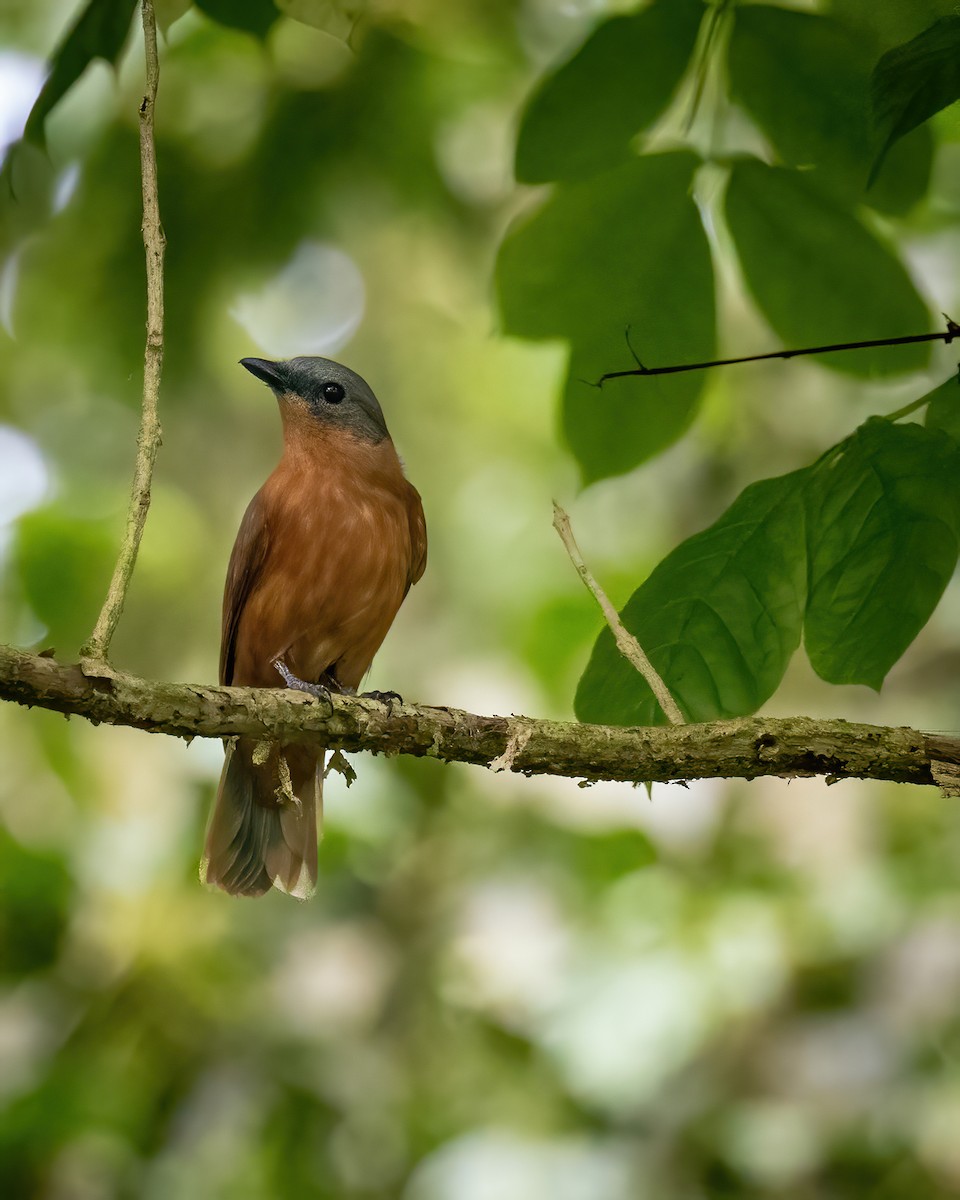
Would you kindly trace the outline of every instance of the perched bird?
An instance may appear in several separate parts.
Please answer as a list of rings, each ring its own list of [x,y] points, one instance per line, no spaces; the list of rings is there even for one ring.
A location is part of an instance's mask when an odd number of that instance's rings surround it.
[[[419,494],[406,479],[376,396],[364,380],[344,366],[320,357],[298,357],[284,362],[245,357],[241,365],[271,388],[279,403],[284,443],[282,460],[246,509],[229,562],[223,601],[220,680],[223,685],[280,687],[279,672],[289,687],[354,693],[361,683],[406,594],[424,571],[427,547],[425,522]],[[317,874],[317,810],[321,800],[323,753],[306,746],[280,747],[241,737],[229,745],[206,842],[203,870],[206,880],[233,894],[262,895],[273,885],[303,899],[314,890]]]

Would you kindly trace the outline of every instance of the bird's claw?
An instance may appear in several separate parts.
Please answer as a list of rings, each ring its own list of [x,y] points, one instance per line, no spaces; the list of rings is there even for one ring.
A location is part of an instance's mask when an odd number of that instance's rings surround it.
[[[403,704],[403,697],[398,693],[394,691],[389,691],[371,690],[361,694],[361,698],[368,699],[373,699],[385,705],[392,716],[394,704]]]
[[[321,683],[312,683],[303,680],[293,674],[281,659],[276,659],[274,663],[275,668],[282,677],[287,687],[292,689],[301,691],[310,695],[324,703],[331,713],[333,708],[330,690]]]

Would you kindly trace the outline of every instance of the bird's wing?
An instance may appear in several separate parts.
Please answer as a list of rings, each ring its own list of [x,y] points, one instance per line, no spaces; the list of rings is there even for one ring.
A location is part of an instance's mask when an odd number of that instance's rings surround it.
[[[220,683],[226,685],[231,685],[235,664],[237,635],[242,611],[261,573],[267,554],[269,538],[261,492],[257,492],[248,506],[241,523],[228,566],[223,601],[220,665]]]
[[[421,577],[425,569],[427,556],[427,534],[424,514],[419,494],[413,486],[409,484],[408,514],[409,530],[411,546],[411,566],[409,578],[409,585],[415,584]]]

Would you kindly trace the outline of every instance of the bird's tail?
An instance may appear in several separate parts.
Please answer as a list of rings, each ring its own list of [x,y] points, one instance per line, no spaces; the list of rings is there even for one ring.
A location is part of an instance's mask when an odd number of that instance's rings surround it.
[[[318,808],[322,814],[322,759],[302,747],[281,748],[243,737],[228,745],[216,801],[207,836],[200,877],[231,894],[257,896],[265,893],[273,886],[304,900],[316,890]]]

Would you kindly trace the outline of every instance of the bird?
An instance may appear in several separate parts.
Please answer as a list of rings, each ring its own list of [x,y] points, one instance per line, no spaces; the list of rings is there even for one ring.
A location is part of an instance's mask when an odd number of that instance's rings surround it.
[[[278,465],[248,505],[229,560],[223,598],[219,679],[223,685],[274,687],[285,685],[322,696],[332,691],[353,694],[359,688],[408,591],[424,573],[427,551],[426,525],[419,492],[407,480],[375,393],[362,377],[342,364],[317,356],[276,361],[248,356],[240,364],[270,388],[279,403],[284,448]],[[227,740],[226,755],[206,839],[200,877],[233,895],[261,896],[273,887],[304,900],[314,892],[317,878],[318,809],[322,816],[323,751],[304,745],[285,746],[241,737]]]

